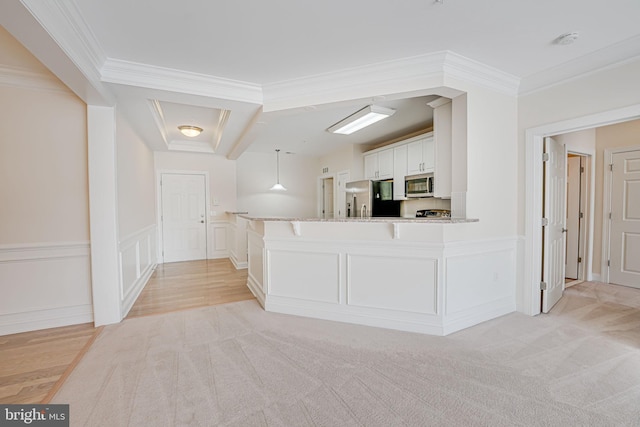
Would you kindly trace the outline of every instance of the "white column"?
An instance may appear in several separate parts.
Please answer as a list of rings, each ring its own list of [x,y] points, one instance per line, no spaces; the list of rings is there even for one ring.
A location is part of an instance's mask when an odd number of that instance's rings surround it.
[[[92,282],[94,321],[96,326],[121,322],[121,304],[118,247],[117,175],[115,125],[115,108],[88,105],[87,109],[90,216],[91,250]]]

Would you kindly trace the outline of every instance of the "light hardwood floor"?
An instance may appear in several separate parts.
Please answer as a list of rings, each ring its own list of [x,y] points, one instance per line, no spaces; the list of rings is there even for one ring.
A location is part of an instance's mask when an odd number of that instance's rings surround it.
[[[4,336],[0,336],[0,404],[25,404],[48,403],[100,332],[101,328],[94,328],[91,323]],[[247,270],[236,270],[228,259],[219,259],[163,264],[159,265],[126,318],[165,313],[175,311],[245,300],[254,298],[247,286]]]
[[[100,328],[97,329],[90,323],[30,332],[0,336],[0,403],[7,404],[26,404],[47,403],[64,379],[71,371],[99,333]]]
[[[245,300],[254,298],[247,286],[247,269],[237,270],[228,259],[219,259],[170,263],[158,265],[145,288],[128,314],[127,318],[170,312]]]

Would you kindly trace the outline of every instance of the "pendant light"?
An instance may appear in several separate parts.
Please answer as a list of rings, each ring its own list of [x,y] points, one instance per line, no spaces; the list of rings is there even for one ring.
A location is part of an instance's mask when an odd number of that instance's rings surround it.
[[[270,190],[275,191],[286,191],[286,189],[279,181],[279,155],[280,149],[276,149],[277,167],[277,182],[270,189]]]

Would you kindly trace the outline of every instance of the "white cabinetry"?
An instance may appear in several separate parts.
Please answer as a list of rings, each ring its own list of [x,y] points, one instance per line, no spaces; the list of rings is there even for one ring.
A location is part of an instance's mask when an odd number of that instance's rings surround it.
[[[394,200],[406,200],[404,179],[407,174],[407,161],[408,145],[401,145],[393,149],[394,157],[394,172],[393,195]]]
[[[408,144],[408,152],[407,175],[411,175],[432,172],[434,172],[435,160],[435,143],[433,137],[428,137]]]
[[[434,109],[434,197],[443,198],[447,199],[451,198],[452,180],[452,104],[450,99],[446,98],[440,98],[428,104]]]
[[[365,179],[377,180],[388,179],[392,179],[394,176],[394,164],[393,149],[389,149],[365,155],[364,158],[364,165]]]

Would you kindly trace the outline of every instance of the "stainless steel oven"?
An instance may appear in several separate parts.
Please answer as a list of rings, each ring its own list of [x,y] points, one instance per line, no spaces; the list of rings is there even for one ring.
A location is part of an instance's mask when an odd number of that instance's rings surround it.
[[[428,173],[424,174],[405,176],[405,196],[408,198],[422,198],[433,197],[434,187],[434,177],[433,173]]]

